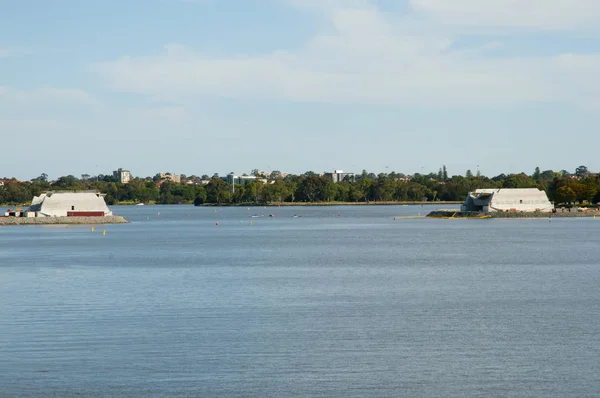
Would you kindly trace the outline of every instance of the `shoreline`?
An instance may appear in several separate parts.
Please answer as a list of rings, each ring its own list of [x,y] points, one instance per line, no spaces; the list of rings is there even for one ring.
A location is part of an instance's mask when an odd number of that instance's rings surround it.
[[[432,205],[459,205],[463,203],[462,201],[445,201],[433,202],[412,201],[408,202],[285,202],[263,203],[224,203],[220,204],[214,203],[207,203],[199,205],[194,205],[197,207],[296,207],[294,206],[303,207],[321,207],[344,206],[387,206]]]
[[[479,212],[464,212],[448,210],[435,210],[424,216],[427,218],[452,219],[534,219],[545,218],[549,219],[556,218],[571,218],[600,217],[600,211],[572,212],[558,212],[554,213],[538,212],[525,213],[517,212],[493,212],[489,213]]]
[[[0,217],[0,226],[40,225],[95,225],[118,224],[125,224],[130,222],[121,216],[106,216],[104,217],[38,217],[34,218],[20,217]]]

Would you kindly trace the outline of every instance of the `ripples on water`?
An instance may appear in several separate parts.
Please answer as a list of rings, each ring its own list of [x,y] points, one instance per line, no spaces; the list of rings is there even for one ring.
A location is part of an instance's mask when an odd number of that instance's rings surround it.
[[[0,227],[0,397],[151,396],[326,396],[349,397],[376,396],[596,396],[600,390],[600,219],[539,220],[393,220],[393,216],[425,214],[427,207],[253,208],[117,207],[113,210],[133,221],[129,225],[98,227],[93,234],[89,227]]]

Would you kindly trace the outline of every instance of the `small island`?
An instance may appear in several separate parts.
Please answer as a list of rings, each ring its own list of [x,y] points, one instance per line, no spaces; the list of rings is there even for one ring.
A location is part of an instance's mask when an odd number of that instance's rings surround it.
[[[122,216],[115,216],[106,204],[102,193],[93,191],[50,191],[34,197],[29,208],[25,211],[18,209],[13,210],[9,209],[0,219],[0,225],[11,225],[88,224],[98,225],[103,224],[121,224],[129,222]]]

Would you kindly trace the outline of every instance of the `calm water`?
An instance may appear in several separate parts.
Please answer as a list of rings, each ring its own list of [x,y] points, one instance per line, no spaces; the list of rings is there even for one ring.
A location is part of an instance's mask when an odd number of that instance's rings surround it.
[[[127,225],[99,227],[92,233],[90,227],[0,227],[0,397],[103,397],[318,396],[345,397],[384,396],[583,397],[600,395],[600,219],[528,220],[450,220],[392,219],[428,211],[427,207],[247,208],[195,208],[191,206],[114,207],[114,211],[133,221]]]

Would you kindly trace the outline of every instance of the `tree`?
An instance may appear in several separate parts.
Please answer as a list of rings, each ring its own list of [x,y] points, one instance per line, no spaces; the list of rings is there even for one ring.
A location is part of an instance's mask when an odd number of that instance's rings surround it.
[[[557,173],[556,173],[552,170],[546,170],[542,172],[540,176],[540,179],[545,180],[551,180],[555,177]]]
[[[583,177],[587,176],[589,172],[587,167],[582,165],[582,166],[577,167],[575,171],[575,175],[579,177]]]
[[[576,198],[576,194],[575,193],[570,187],[566,186],[562,186],[557,189],[555,196],[555,201],[558,203],[570,203],[574,202]]]
[[[48,174],[44,173],[42,173],[42,174],[34,179],[36,181],[43,182],[47,182],[48,180]]]
[[[300,200],[306,202],[314,202],[321,201],[325,200],[326,193],[325,191],[325,187],[328,181],[324,178],[316,175],[312,175],[302,179],[298,184],[296,191],[296,197]]]
[[[575,201],[580,202],[580,203],[586,201],[591,201],[595,195],[597,191],[594,187],[586,184],[575,183],[568,186],[575,194]]]
[[[275,170],[271,172],[270,177],[271,180],[276,180],[281,178],[282,173],[280,171],[276,170]]]
[[[247,201],[251,201],[255,203],[259,203],[261,201],[262,197],[261,193],[264,185],[263,182],[259,181],[253,181],[248,183],[247,183],[245,187]]]
[[[206,203],[207,199],[207,193],[204,187],[202,186],[196,186],[195,191],[196,189],[196,196],[194,200],[194,205],[197,206]]]
[[[519,174],[512,174],[506,177],[501,183],[501,188],[531,188],[536,187],[536,182],[529,176],[524,173]]]
[[[375,200],[380,201],[389,201],[393,200],[393,196],[395,189],[394,183],[390,179],[383,177],[379,177],[375,183],[374,188],[374,192]]]
[[[470,169],[468,170],[467,171],[465,175],[465,177],[469,179],[473,178],[473,175]]]
[[[533,179],[537,182],[539,182],[541,177],[541,172],[539,167],[536,167],[533,175]]]
[[[274,183],[265,185],[262,189],[262,193],[263,197],[266,202],[283,202],[288,195],[289,197],[289,190],[284,181],[280,180],[276,180]]]
[[[224,181],[218,178],[214,178],[205,186],[207,198],[207,203],[215,203],[219,204],[226,203],[230,202],[231,196],[229,185]]]
[[[448,179],[448,175],[446,165],[443,165],[442,172],[443,176],[442,174],[442,179],[445,183]]]
[[[52,183],[53,188],[64,189],[82,189],[83,185],[79,184],[77,180],[72,176],[62,176],[57,179],[54,183]]]

